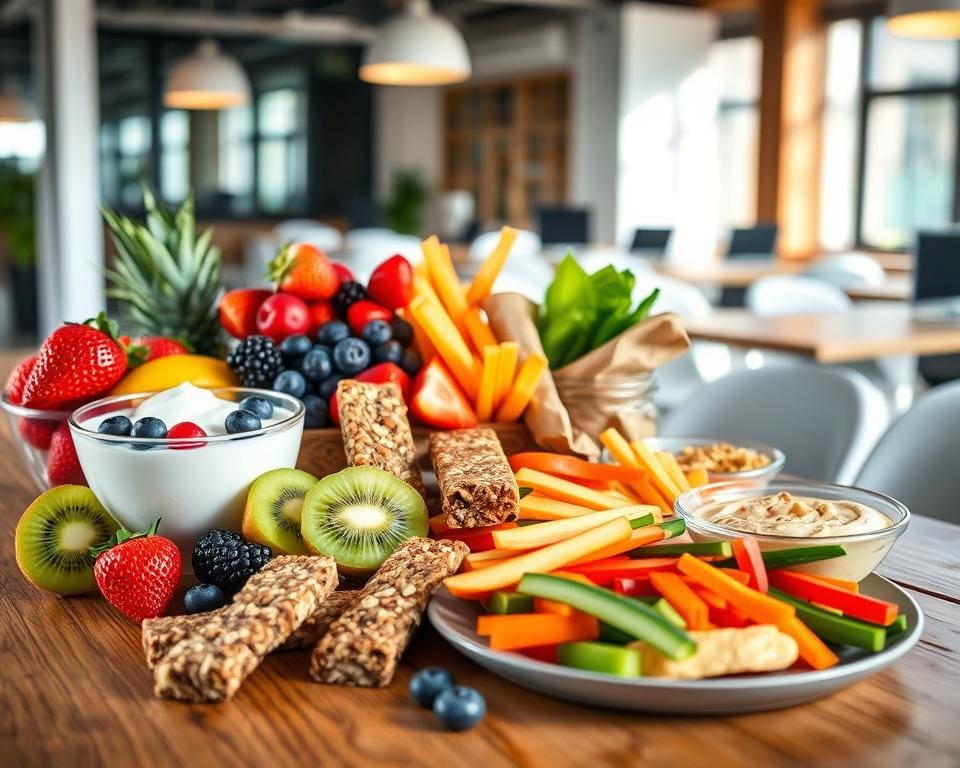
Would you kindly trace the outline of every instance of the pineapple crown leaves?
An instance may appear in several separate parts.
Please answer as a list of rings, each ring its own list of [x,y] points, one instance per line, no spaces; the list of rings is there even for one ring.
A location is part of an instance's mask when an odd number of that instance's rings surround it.
[[[102,553],[131,539],[148,537],[156,534],[161,517],[152,522],[148,528],[144,531],[132,532],[122,527],[116,532],[115,537],[108,540],[102,544],[89,549],[90,555],[94,559]]]

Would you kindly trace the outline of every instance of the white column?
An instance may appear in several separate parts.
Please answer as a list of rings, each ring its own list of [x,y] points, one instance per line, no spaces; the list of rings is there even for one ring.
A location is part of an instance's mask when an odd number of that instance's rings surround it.
[[[46,154],[40,180],[38,214],[38,260],[41,333],[46,334],[66,320],[80,321],[95,315],[106,306],[103,270],[103,230],[98,208],[100,185],[98,148],[99,98],[95,14],[95,0],[41,0],[34,28],[40,102],[46,129]]]

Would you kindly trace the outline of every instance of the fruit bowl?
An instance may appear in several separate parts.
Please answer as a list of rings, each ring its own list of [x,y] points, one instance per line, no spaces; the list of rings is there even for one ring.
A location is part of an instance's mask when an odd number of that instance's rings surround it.
[[[32,480],[38,491],[43,492],[55,485],[73,481],[79,485],[80,477],[67,477],[60,469],[65,466],[62,462],[50,470],[50,448],[57,428],[68,421],[71,411],[44,411],[27,408],[10,403],[5,393],[0,400],[0,405],[5,413],[11,439],[19,448]],[[54,449],[54,460],[57,460],[65,446],[69,452],[69,442],[68,433],[63,432],[56,438],[58,447]]]
[[[68,420],[82,468],[96,496],[115,519],[130,530],[144,530],[154,519],[162,518],[161,531],[189,555],[197,536],[215,527],[239,531],[248,487],[257,477],[270,470],[296,466],[304,422],[305,406],[297,399],[280,393],[255,389],[230,387],[212,390],[220,398],[236,402],[254,394],[293,414],[267,427],[240,433],[174,439],[120,436],[97,433],[96,426],[107,416],[128,413],[153,393],[118,396],[97,400],[75,411]]]

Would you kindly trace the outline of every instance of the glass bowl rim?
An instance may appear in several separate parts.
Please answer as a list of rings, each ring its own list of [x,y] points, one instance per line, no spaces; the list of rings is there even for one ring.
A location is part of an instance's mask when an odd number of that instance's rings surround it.
[[[710,445],[726,443],[739,447],[751,449],[771,457],[771,461],[768,465],[754,469],[737,472],[723,472],[707,470],[709,475],[723,477],[724,479],[711,484],[726,482],[726,478],[733,480],[749,479],[769,475],[775,475],[781,471],[785,463],[786,457],[785,453],[776,447],[753,440],[694,437],[678,437],[650,436],[649,440],[662,443],[675,441],[682,442],[684,446],[689,445]],[[664,450],[671,450],[664,445]]]
[[[67,421],[74,410],[44,410],[29,408],[25,406],[14,404],[10,402],[5,391],[0,398],[0,407],[9,414],[23,418],[28,418],[37,420],[58,421]]]
[[[294,426],[305,418],[305,405],[298,399],[281,392],[241,386],[209,388],[211,392],[218,393],[228,392],[232,393],[243,392],[250,396],[258,395],[278,399],[286,403],[285,408],[293,411],[293,415],[271,425],[247,432],[199,437],[167,438],[149,438],[103,434],[83,427],[80,423],[80,416],[95,407],[109,406],[118,402],[141,398],[145,399],[159,392],[131,393],[101,398],[79,407],[70,414],[68,421],[72,433],[81,438],[122,445],[179,446],[202,444],[220,444],[284,431]]]
[[[823,541],[840,540],[851,543],[894,535],[899,536],[907,528],[911,515],[907,505],[885,494],[856,486],[843,485],[810,480],[788,480],[761,487],[745,488],[738,482],[725,481],[703,485],[680,494],[675,500],[674,511],[684,520],[685,524],[701,533],[715,535],[726,538],[747,536],[761,540],[796,544],[801,541]],[[754,495],[771,495],[783,491],[792,492],[793,488],[819,489],[841,494],[850,492],[871,497],[898,511],[901,517],[890,526],[876,531],[853,534],[838,534],[820,537],[804,536],[791,536],[743,531],[707,521],[684,508],[683,501],[694,494],[705,491],[721,492],[726,489],[747,492],[755,491]],[[802,495],[817,495],[809,492]]]

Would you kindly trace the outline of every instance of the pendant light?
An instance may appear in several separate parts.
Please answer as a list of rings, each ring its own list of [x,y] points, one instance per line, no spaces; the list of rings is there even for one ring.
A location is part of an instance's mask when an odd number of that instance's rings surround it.
[[[165,106],[170,108],[192,110],[220,110],[246,105],[250,100],[250,82],[241,65],[233,58],[223,53],[214,40],[202,40],[196,52],[179,62],[167,79],[163,99]]]
[[[466,81],[471,75],[471,64],[466,44],[461,34],[450,21],[433,13],[428,0],[406,0],[404,11],[384,23],[374,41],[367,47],[359,73],[360,79],[374,84],[419,86],[451,84]]]
[[[915,38],[948,39],[960,38],[960,0],[889,0],[887,27],[890,32],[896,35]]]

